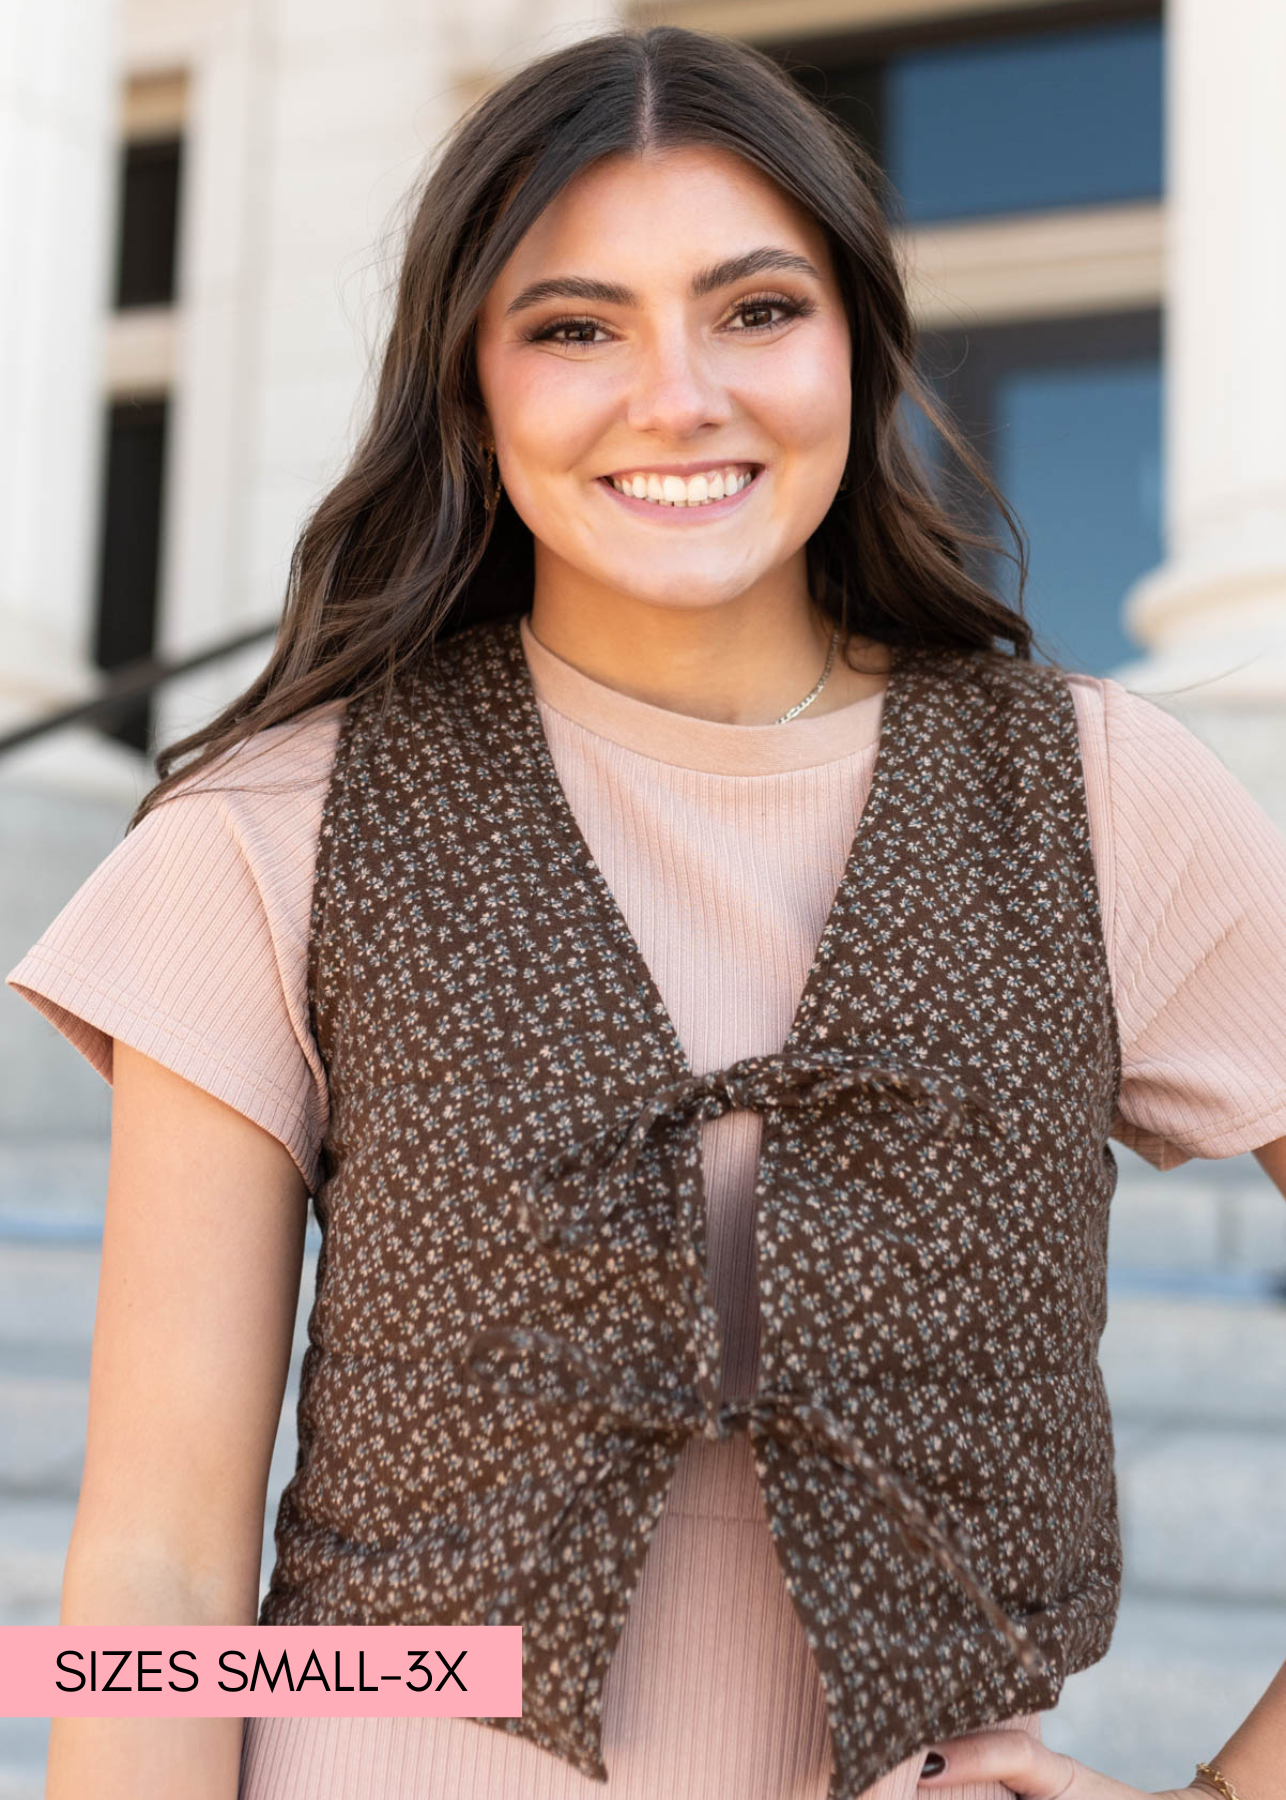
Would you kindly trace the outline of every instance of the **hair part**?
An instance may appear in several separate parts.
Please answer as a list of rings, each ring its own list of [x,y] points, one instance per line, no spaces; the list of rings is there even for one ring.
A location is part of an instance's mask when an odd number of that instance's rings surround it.
[[[485,413],[476,377],[473,336],[482,303],[519,240],[570,180],[600,158],[673,147],[710,146],[730,150],[767,177],[819,224],[828,241],[852,336],[852,412],[847,481],[806,547],[810,591],[818,608],[850,633],[905,651],[964,651],[1031,662],[1034,636],[1021,608],[1027,572],[1026,538],[1005,499],[916,371],[914,324],[887,219],[895,198],[882,171],[855,135],[801,90],[771,57],[747,44],[673,26],[613,29],[542,55],[481,98],[457,121],[410,203],[411,214],[373,405],[344,471],[312,509],[294,542],[276,643],[261,673],[209,723],[157,751],[158,781],[139,804],[127,829],[245,739],[327,702],[388,687],[452,630],[525,610],[534,584],[531,534],[503,495],[493,515],[486,513]],[[968,478],[963,489],[943,472],[940,490],[988,496],[1018,546],[1016,555],[982,532],[967,509],[939,497],[898,413],[903,396],[921,410]],[[1018,564],[1018,605],[1012,609],[965,569],[965,550],[998,551]]]

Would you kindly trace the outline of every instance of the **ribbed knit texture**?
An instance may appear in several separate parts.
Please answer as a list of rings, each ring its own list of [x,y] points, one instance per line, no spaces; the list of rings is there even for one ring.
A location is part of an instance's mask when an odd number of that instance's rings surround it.
[[[589,679],[536,642],[524,625],[523,639],[554,761],[581,829],[643,952],[693,1067],[702,1071],[781,1047],[871,784],[883,696],[783,726],[726,726],[650,707]],[[7,978],[110,1079],[112,1037],[117,1035],[242,1110],[287,1145],[311,1185],[326,1114],[325,1076],[309,1032],[304,960],[318,823],[343,702],[266,733],[204,787],[155,813],[102,863]],[[1210,749],[1158,706],[1109,681],[1079,675],[1071,682],[1124,1058],[1118,1137],[1160,1167],[1250,1149],[1286,1133],[1286,840]],[[777,1564],[745,1435],[684,1449],[604,1690],[604,1754],[615,1800],[824,1800],[831,1759],[821,1685]],[[465,1721],[248,1720],[240,1800],[591,1800],[604,1790],[529,1743]],[[703,1125],[711,1283],[724,1327],[730,1393],[754,1389],[758,1323],[751,1197],[761,1118],[743,1111]],[[871,1800],[910,1800],[919,1754],[869,1789]],[[947,1788],[951,1800],[1007,1800],[1005,1788]],[[1038,1717],[1008,1721],[1039,1735]]]

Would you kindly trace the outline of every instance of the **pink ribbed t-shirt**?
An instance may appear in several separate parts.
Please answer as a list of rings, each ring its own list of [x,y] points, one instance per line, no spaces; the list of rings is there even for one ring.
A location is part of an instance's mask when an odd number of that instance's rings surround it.
[[[632,699],[584,675],[535,640],[525,619],[521,636],[554,762],[581,830],[642,950],[694,1070],[780,1049],[796,1008],[870,786],[884,695],[783,726],[731,726],[688,717]],[[7,977],[109,1079],[116,1035],[250,1116],[289,1148],[311,1189],[327,1113],[325,1074],[310,1033],[304,968],[317,832],[343,701],[263,733],[121,840]],[[1164,1170],[1196,1156],[1229,1156],[1286,1135],[1286,839],[1213,753],[1165,710],[1107,678],[1071,677],[1124,1065],[1115,1137]],[[694,1438],[682,1453],[604,1688],[604,1755],[616,1800],[824,1800],[831,1764],[821,1683],[781,1576],[744,1433],[718,1443]],[[239,1800],[597,1800],[604,1790],[535,1746],[469,1720],[247,1720]],[[760,1117],[736,1111],[702,1125],[711,1278],[735,1393],[753,1389],[759,1347],[752,1199]],[[911,1800],[921,1759],[917,1753],[879,1779],[868,1800]],[[1007,1789],[972,1786],[968,1800],[1007,1800]],[[1040,1735],[1039,1714],[997,1722]]]

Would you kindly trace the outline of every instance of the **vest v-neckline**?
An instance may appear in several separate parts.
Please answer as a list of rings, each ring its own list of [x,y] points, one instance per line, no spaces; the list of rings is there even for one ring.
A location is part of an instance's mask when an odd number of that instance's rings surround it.
[[[523,651],[517,616],[503,620],[498,638],[509,673],[519,739],[529,751],[517,773],[537,801],[545,803],[568,853],[570,863],[595,896],[597,921],[632,973],[635,990],[658,1030],[675,1078],[695,1073],[649,964],[588,844],[561,781],[541,719],[535,688]],[[817,1022],[837,938],[859,895],[868,849],[889,803],[895,757],[902,741],[911,668],[894,656],[889,670],[870,786],[783,1045],[786,1052],[807,1048],[810,1039],[825,1038],[826,1026]]]

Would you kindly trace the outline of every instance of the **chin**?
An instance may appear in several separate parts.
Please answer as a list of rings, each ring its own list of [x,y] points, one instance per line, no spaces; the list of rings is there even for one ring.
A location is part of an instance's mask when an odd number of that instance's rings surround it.
[[[585,570],[591,578],[641,604],[680,610],[696,610],[730,601],[772,573],[774,559],[735,557],[716,563],[675,555],[665,557],[662,545],[651,553],[643,552],[623,563]]]
[[[707,585],[687,580],[678,573],[667,585],[656,588],[641,589],[626,579],[610,585],[638,605],[651,607],[664,611],[695,613],[734,601],[751,583],[742,581]]]

